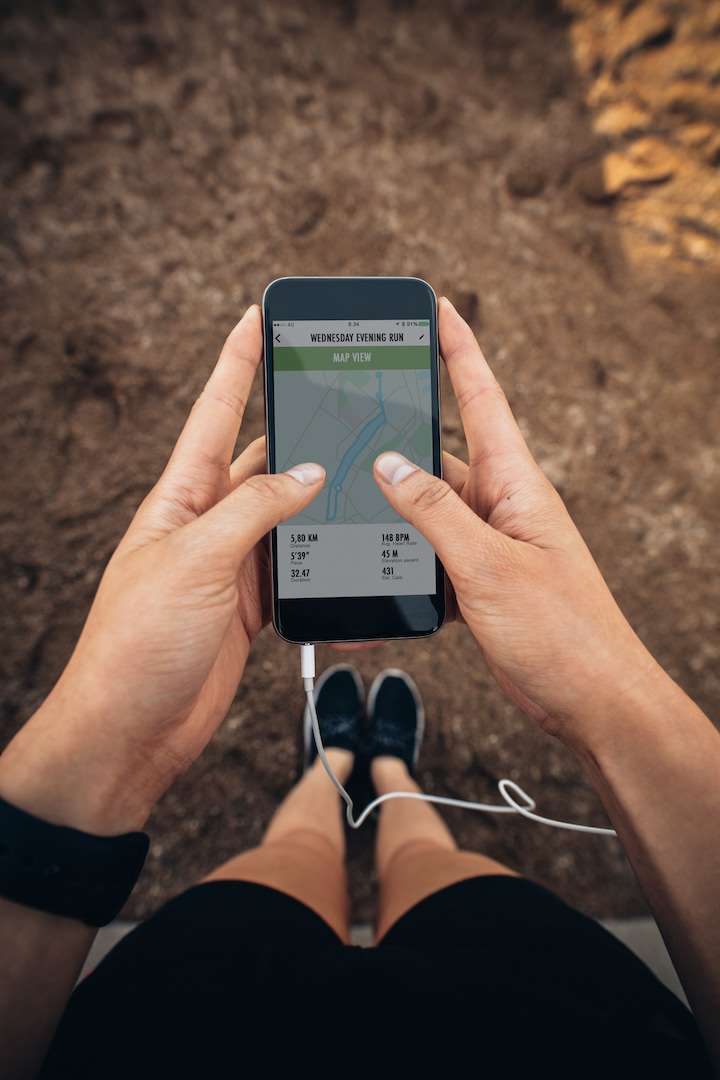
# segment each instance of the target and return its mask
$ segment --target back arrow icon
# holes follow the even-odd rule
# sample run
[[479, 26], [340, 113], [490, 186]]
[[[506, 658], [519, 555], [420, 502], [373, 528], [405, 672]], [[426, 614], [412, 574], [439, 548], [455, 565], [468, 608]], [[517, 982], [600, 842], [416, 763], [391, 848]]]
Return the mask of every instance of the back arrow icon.
[[275, 340], [279, 342], [280, 340], [280, 336], [281, 335], [277, 334]]

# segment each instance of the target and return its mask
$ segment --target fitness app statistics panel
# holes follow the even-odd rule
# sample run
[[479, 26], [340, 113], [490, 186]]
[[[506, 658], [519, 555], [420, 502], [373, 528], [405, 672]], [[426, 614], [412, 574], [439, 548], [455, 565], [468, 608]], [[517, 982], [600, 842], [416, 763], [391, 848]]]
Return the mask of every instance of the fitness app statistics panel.
[[277, 570], [279, 599], [434, 594], [436, 586], [435, 555], [429, 543], [391, 508], [376, 483], [372, 471], [376, 456], [394, 449], [427, 471], [433, 472], [430, 326], [426, 320], [393, 320], [273, 322], [273, 349], [276, 470], [280, 472], [305, 461], [320, 462], [327, 472], [323, 489], [302, 513], [277, 527]]

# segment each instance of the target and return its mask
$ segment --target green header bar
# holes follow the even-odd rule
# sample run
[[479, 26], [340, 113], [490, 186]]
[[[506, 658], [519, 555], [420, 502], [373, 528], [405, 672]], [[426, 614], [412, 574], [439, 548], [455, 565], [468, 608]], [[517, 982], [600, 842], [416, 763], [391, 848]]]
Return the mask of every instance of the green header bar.
[[275, 347], [273, 351], [274, 370], [279, 371], [325, 370], [422, 369], [430, 369], [430, 346], [346, 346], [341, 345], [336, 347]]

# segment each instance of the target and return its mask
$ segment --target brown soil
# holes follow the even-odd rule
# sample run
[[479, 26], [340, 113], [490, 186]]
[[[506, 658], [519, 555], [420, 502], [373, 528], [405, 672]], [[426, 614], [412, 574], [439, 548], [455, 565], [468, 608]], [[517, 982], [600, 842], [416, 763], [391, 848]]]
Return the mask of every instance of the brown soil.
[[[717, 439], [720, 105], [720, 10], [710, 3], [501, 2], [340, 0], [336, 3], [105, 2], [5, 3], [1, 3], [0, 130], [2, 141], [2, 443], [3, 699], [2, 738], [5, 742], [41, 701], [68, 659], [104, 565], [145, 492], [157, 477], [228, 330], [271, 279], [289, 274], [417, 274], [454, 299], [477, 333], [538, 459], [558, 487], [632, 624], [659, 660], [712, 717], [718, 718], [718, 450]], [[137, 918], [235, 852], [254, 843], [296, 774], [301, 703], [297, 653], [267, 629], [258, 640], [230, 715], [201, 758], [164, 798], [151, 818], [152, 852], [126, 913]], [[386, 644], [356, 661], [367, 681], [382, 666], [403, 665], [417, 678], [427, 704], [428, 734], [418, 778], [426, 791], [493, 800], [496, 780], [506, 775], [526, 786], [545, 815], [602, 823], [602, 809], [574, 759], [509, 705], [486, 672], [468, 633], [453, 625], [430, 642]], [[479, 814], [452, 812], [447, 815], [462, 844], [504, 860], [594, 915], [641, 913], [643, 901], [617, 842]], [[351, 876], [357, 918], [368, 918], [373, 888], [370, 829], [351, 837]], [[444, 446], [464, 452], [457, 412], [445, 385]], [[257, 385], [242, 436], [248, 440], [262, 432], [262, 398]]]

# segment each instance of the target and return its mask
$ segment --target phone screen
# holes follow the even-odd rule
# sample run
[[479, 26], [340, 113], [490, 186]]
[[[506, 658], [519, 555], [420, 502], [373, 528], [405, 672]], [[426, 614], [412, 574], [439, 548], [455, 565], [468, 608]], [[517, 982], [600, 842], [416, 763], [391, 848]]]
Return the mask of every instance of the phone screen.
[[431, 545], [390, 507], [373, 477], [373, 464], [378, 454], [394, 449], [427, 471], [433, 472], [432, 381], [429, 321], [398, 318], [390, 319], [279, 321], [272, 322], [275, 429], [275, 463], [278, 473], [307, 460], [322, 463], [327, 474], [323, 489], [302, 513], [277, 527], [277, 594], [280, 599], [393, 596], [431, 594], [436, 590], [436, 559]]

